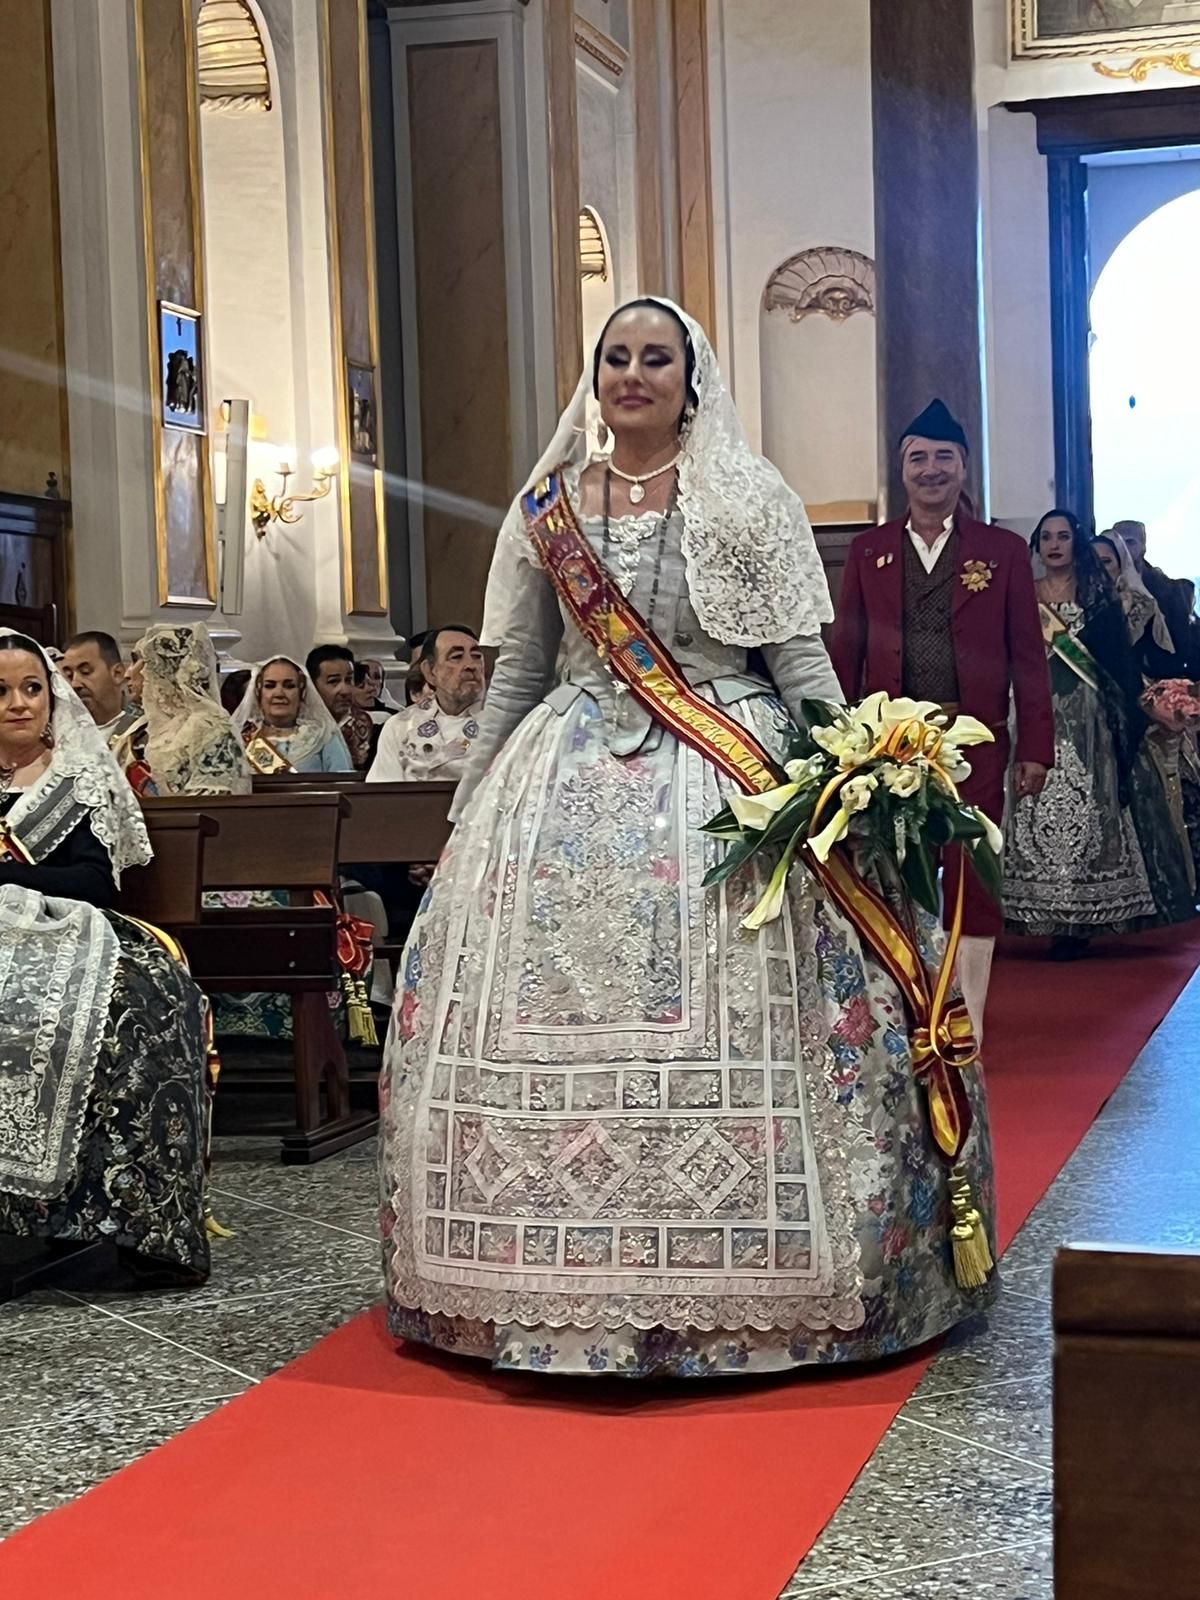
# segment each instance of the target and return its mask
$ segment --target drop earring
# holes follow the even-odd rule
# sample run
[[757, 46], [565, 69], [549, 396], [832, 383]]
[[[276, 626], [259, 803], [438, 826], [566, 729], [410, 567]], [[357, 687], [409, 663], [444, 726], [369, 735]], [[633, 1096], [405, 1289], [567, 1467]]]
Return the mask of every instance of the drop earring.
[[601, 419], [597, 425], [597, 439], [599, 447], [602, 451], [607, 448], [609, 440], [609, 430], [606, 423]]
[[42, 731], [40, 736], [42, 744], [48, 749], [53, 749], [55, 741], [53, 730], [49, 722], [48, 722]]

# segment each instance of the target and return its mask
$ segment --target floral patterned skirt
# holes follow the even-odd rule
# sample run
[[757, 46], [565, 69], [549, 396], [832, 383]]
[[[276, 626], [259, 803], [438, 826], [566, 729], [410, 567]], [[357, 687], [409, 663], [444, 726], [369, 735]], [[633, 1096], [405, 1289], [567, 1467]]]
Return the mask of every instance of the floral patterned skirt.
[[49, 1202], [0, 1191], [0, 1233], [75, 1241], [110, 1239], [140, 1262], [197, 1283], [207, 1277], [210, 1264], [204, 1214], [204, 1164], [207, 1067], [201, 993], [185, 971], [151, 934], [116, 914], [110, 918], [121, 949], [105, 1033], [86, 1110], [75, 1178], [63, 1197]]
[[[923, 1092], [914, 1080], [904, 1011], [894, 984], [864, 952], [852, 928], [803, 873], [793, 874], [785, 916], [756, 934], [740, 927], [766, 882], [754, 862], [716, 890], [702, 884], [722, 848], [699, 831], [724, 802], [729, 786], [697, 754], [665, 734], [655, 749], [621, 760], [609, 751], [599, 707], [584, 695], [563, 715], [538, 707], [509, 742], [457, 830], [410, 936], [381, 1079], [383, 1240], [391, 1324], [395, 1333], [515, 1369], [695, 1376], [877, 1358], [925, 1341], [988, 1304], [993, 1289], [962, 1291], [953, 1274], [946, 1172], [929, 1138]], [[992, 1215], [992, 1168], [982, 1081], [973, 1071], [967, 1085], [976, 1117], [965, 1159], [977, 1204]], [[779, 746], [781, 708], [760, 697], [735, 709], [764, 743]]]

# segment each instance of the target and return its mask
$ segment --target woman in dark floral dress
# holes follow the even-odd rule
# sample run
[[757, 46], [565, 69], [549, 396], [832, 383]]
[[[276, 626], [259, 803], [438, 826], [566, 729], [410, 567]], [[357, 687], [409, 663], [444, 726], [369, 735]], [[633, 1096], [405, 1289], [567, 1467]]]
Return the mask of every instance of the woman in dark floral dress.
[[157, 934], [111, 910], [123, 870], [149, 861], [152, 853], [138, 803], [87, 712], [41, 648], [22, 635], [0, 631], [0, 1233], [75, 1241], [112, 1240], [132, 1266], [195, 1283], [209, 1275], [209, 1251], [204, 1212], [204, 1117], [206, 1066], [203, 996]]

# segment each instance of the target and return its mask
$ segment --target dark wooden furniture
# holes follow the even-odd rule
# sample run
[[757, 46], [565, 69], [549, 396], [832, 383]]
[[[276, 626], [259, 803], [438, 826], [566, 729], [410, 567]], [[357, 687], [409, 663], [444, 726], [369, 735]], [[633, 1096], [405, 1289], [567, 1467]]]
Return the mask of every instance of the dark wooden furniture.
[[24, 633], [42, 645], [62, 646], [69, 625], [66, 545], [70, 503], [54, 495], [32, 496], [0, 491], [0, 624]]
[[167, 930], [183, 929], [200, 921], [206, 841], [213, 839], [219, 831], [218, 821], [197, 809], [180, 809], [146, 818], [155, 859], [147, 866], [129, 869], [123, 876], [118, 907], [121, 912]]
[[[194, 926], [176, 929], [198, 982], [209, 994], [269, 991], [290, 994], [293, 1012], [293, 1069], [296, 1103], [296, 1131], [283, 1136], [282, 1159], [289, 1164], [310, 1164], [371, 1135], [378, 1118], [372, 1113], [351, 1111], [345, 1052], [331, 1020], [327, 996], [339, 986], [334, 909], [312, 903], [315, 892], [331, 898], [337, 881], [340, 829], [347, 807], [338, 792], [328, 790], [204, 798], [204, 811], [219, 823], [204, 855], [204, 891], [271, 889], [287, 890], [292, 903], [286, 907], [235, 909], [204, 908]], [[164, 819], [197, 808], [195, 798], [146, 798], [143, 809], [154, 832]], [[322, 1115], [322, 1088], [327, 1102]]]
[[1200, 1584], [1200, 1253], [1105, 1246], [1067, 1248], [1058, 1253], [1054, 1278], [1055, 1376], [1054, 1413], [1055, 1521], [1055, 1597], [1064, 1600], [1195, 1600]]
[[411, 864], [437, 861], [451, 833], [448, 815], [456, 786], [455, 782], [367, 784], [359, 774], [288, 774], [254, 779], [255, 794], [274, 795], [333, 789], [341, 795], [348, 809], [343, 818], [338, 855], [340, 863]]

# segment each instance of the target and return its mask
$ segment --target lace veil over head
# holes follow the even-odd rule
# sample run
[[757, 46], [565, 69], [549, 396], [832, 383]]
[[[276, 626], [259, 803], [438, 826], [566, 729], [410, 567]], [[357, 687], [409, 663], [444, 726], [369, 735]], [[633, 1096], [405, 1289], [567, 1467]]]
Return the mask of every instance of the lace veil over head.
[[219, 701], [219, 670], [214, 647], [203, 623], [157, 624], [150, 627], [135, 647], [144, 666], [142, 700], [147, 719], [146, 757], [157, 784], [167, 795], [185, 792], [220, 792], [230, 774], [218, 772], [219, 786], [212, 781], [213, 775], [198, 785], [194, 778], [209, 761], [211, 752], [223, 752], [222, 761], [235, 763], [234, 781], [248, 785], [250, 775], [238, 741], [235, 753], [230, 719]]
[[[683, 550], [691, 602], [706, 633], [724, 644], [749, 648], [815, 633], [834, 616], [826, 579], [805, 506], [774, 466], [752, 451], [706, 335], [698, 323], [672, 302], [658, 297], [657, 303], [676, 314], [688, 330], [695, 358], [693, 385], [699, 405], [683, 440], [678, 471]], [[526, 533], [518, 495], [502, 526], [489, 579], [482, 635], [484, 645], [499, 646], [509, 631], [514, 562], [536, 559]], [[592, 393], [593, 360], [589, 360], [556, 430], [528, 480], [528, 489], [555, 469], [585, 463], [599, 410]]]
[[117, 883], [127, 867], [148, 864], [153, 855], [140, 805], [98, 727], [57, 666], [40, 645], [13, 630], [0, 627], [0, 637], [11, 637], [42, 660], [48, 676], [52, 698], [51, 721], [54, 743], [50, 765], [37, 782], [21, 794], [7, 816], [15, 826], [58, 782], [70, 782], [76, 801], [88, 811], [92, 832], [108, 854]]
[[[340, 734], [335, 721], [302, 665], [283, 653], [264, 658], [253, 670], [244, 695], [232, 717], [234, 728], [244, 741], [266, 725], [259, 699], [262, 677], [267, 667], [282, 661], [294, 669], [301, 687], [301, 696], [295, 729], [286, 733], [288, 759], [293, 762], [302, 761], [321, 750]], [[272, 730], [266, 729], [269, 738]]]

